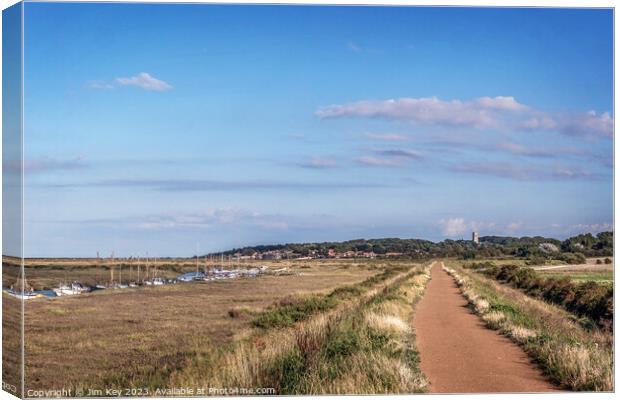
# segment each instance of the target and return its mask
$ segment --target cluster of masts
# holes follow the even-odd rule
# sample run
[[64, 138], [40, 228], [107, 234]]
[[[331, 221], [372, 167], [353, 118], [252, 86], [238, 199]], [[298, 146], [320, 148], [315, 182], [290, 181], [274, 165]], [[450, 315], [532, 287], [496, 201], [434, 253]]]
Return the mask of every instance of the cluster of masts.
[[[102, 268], [99, 269], [99, 275], [96, 287], [100, 289], [111, 288], [118, 288], [135, 287], [141, 285], [157, 285], [167, 283], [164, 279], [158, 276], [159, 272], [157, 265], [157, 259], [151, 259], [147, 256], [143, 259], [139, 257], [134, 262], [130, 256], [129, 273], [129, 278], [123, 284], [123, 263], [120, 262], [116, 263], [113, 251], [108, 262], [103, 262], [108, 267], [110, 274], [108, 283], [102, 275]], [[102, 259], [97, 251], [97, 264], [101, 267]], [[137, 270], [136, 279], [134, 279], [134, 263]], [[117, 279], [115, 279], [115, 271], [117, 271]]]
[[[159, 276], [158, 259], [146, 257], [129, 258], [129, 271], [125, 270], [125, 274], [128, 274], [128, 279], [123, 280], [123, 262], [117, 262], [113, 252], [107, 262], [102, 259], [97, 251], [97, 264], [100, 266], [108, 266], [109, 272], [109, 281], [106, 281], [102, 274], [103, 269], [99, 268], [99, 275], [96, 287], [101, 289], [108, 288], [120, 288], [133, 287], [143, 285], [159, 285], [167, 283], [173, 283], [174, 280], [164, 278]], [[200, 257], [195, 255], [195, 275], [201, 274], [205, 276], [211, 276], [231, 272], [238, 272], [240, 267], [240, 256], [236, 257], [236, 270], [233, 264], [233, 256], [228, 256], [225, 261], [224, 254], [220, 254], [220, 261], [218, 265], [216, 256], [204, 256], [202, 272], [200, 266]], [[134, 277], [134, 265], [136, 268], [135, 280]]]
[[[160, 261], [156, 258], [149, 258], [148, 253], [145, 258], [138, 257], [136, 258], [130, 257], [126, 263], [116, 259], [113, 251], [108, 259], [103, 259], [98, 252], [96, 261], [98, 274], [95, 286], [91, 287], [84, 285], [77, 281], [69, 282], [65, 273], [64, 282], [52, 290], [56, 296], [76, 295], [94, 290], [109, 289], [122, 289], [147, 285], [161, 285], [192, 281], [206, 281], [235, 278], [242, 276], [255, 276], [267, 272], [267, 267], [263, 266], [259, 268], [241, 268], [240, 257], [236, 256], [237, 266], [233, 266], [233, 258], [231, 254], [225, 258], [223, 253], [218, 256], [204, 256], [204, 261], [202, 271], [200, 265], [200, 257], [196, 254], [195, 259], [196, 271], [183, 274], [174, 279], [169, 279], [160, 275], [158, 265]], [[35, 292], [26, 282], [24, 277], [19, 276], [15, 285], [8, 289], [7, 293], [20, 298], [27, 299], [41, 297], [41, 293]], [[109, 281], [105, 276], [106, 266], [109, 271]], [[123, 269], [124, 264], [129, 264], [128, 269]], [[218, 264], [216, 258], [220, 259]], [[279, 270], [275, 272], [283, 272]]]

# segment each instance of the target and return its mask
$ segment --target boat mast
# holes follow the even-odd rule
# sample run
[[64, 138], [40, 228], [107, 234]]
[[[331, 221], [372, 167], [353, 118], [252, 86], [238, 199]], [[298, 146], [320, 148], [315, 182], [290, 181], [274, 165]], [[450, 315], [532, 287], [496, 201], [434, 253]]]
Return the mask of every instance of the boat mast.
[[97, 252], [97, 256], [96, 267], [98, 274], [97, 283], [100, 283], [102, 279], [102, 272], [100, 266], [101, 268], [100, 255], [98, 250]]
[[111, 258], [110, 275], [111, 273], [110, 280], [110, 286], [113, 286], [114, 278], [114, 251], [112, 251]]
[[199, 258], [198, 254], [199, 252], [198, 243], [196, 243], [196, 275], [197, 277], [199, 270]]

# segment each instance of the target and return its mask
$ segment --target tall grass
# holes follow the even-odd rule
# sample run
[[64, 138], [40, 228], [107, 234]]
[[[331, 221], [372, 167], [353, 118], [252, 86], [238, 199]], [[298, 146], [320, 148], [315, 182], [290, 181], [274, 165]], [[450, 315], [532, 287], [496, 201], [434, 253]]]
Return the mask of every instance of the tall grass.
[[200, 387], [241, 387], [245, 388], [268, 387], [275, 388], [278, 394], [333, 394], [410, 393], [424, 391], [426, 380], [418, 367], [418, 357], [414, 345], [414, 333], [411, 327], [413, 305], [421, 295], [429, 277], [428, 270], [417, 266], [412, 272], [388, 273], [378, 278], [372, 278], [352, 289], [339, 289], [325, 296], [337, 302], [336, 298], [348, 299], [325, 310], [315, 310], [293, 325], [266, 324], [254, 335], [238, 343], [232, 351], [223, 352], [203, 362], [197, 362], [171, 376], [170, 385], [192, 385]]
[[252, 321], [253, 326], [264, 329], [290, 327], [296, 323], [307, 319], [313, 315], [332, 309], [341, 301], [357, 297], [373, 286], [384, 282], [400, 273], [406, 271], [406, 267], [400, 266], [385, 269], [383, 272], [372, 276], [357, 284], [342, 286], [335, 289], [328, 294], [324, 295], [317, 294], [302, 296], [290, 296], [280, 300], [264, 311], [257, 314]]
[[558, 307], [529, 297], [520, 291], [500, 285], [491, 280], [469, 272], [457, 266], [451, 268], [443, 267], [455, 280], [474, 311], [481, 316], [489, 328], [498, 330], [518, 344], [540, 365], [545, 373], [560, 385], [570, 390], [587, 391], [613, 391], [613, 339], [610, 333], [594, 328], [586, 331], [577, 321], [575, 317]]

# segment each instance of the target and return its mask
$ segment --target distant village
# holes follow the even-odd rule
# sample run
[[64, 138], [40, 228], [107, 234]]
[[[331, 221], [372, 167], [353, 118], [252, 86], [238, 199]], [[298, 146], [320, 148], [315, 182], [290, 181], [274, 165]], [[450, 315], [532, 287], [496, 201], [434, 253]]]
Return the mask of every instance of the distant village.
[[[303, 260], [333, 258], [339, 259], [342, 258], [373, 258], [377, 257], [377, 254], [371, 251], [349, 251], [339, 252], [334, 249], [329, 249], [327, 254], [322, 254], [317, 250], [310, 250], [308, 255], [303, 255], [290, 250], [273, 250], [262, 252], [257, 251], [249, 255], [243, 255], [239, 252], [234, 253], [232, 257], [242, 260], [275, 260], [290, 259]], [[383, 254], [380, 256], [399, 256], [404, 254], [395, 252]]]

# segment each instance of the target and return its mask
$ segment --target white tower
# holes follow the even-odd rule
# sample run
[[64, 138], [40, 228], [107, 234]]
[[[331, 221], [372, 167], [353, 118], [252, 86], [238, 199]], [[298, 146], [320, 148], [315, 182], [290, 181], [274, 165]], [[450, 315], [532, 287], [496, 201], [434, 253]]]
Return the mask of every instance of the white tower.
[[478, 232], [474, 232], [476, 231], [472, 232], [472, 241], [477, 244], [479, 243], [479, 237]]

